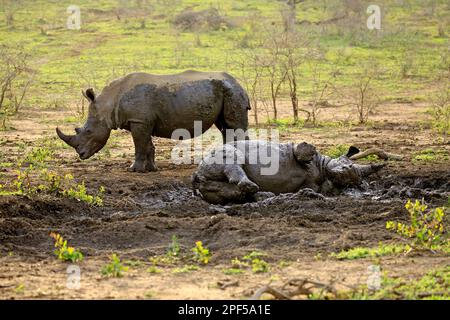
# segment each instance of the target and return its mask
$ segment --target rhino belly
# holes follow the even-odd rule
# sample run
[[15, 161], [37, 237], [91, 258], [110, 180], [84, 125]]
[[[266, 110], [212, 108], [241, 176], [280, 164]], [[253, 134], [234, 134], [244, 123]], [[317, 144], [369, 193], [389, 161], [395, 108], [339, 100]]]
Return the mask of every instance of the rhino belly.
[[273, 175], [261, 175], [261, 167], [256, 165], [246, 165], [244, 169], [248, 177], [259, 186], [261, 191], [272, 192], [276, 194], [282, 193], [297, 192], [304, 183], [306, 179], [305, 175], [297, 170], [296, 169], [294, 173], [291, 166], [281, 166], [277, 173]]

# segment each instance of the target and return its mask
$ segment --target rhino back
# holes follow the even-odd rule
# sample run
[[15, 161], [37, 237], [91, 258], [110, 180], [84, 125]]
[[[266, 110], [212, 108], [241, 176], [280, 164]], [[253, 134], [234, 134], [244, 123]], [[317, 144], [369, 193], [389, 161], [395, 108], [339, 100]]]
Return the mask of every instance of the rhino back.
[[223, 103], [222, 81], [229, 78], [226, 73], [208, 73], [189, 71], [180, 74], [170, 75], [155, 75], [143, 73], [134, 73], [112, 82], [109, 86], [105, 88], [98, 100], [102, 100], [104, 106], [110, 106], [104, 108], [103, 113], [110, 114], [118, 110], [118, 126], [124, 128], [132, 121], [153, 123], [154, 127], [154, 135], [162, 137], [170, 137], [174, 129], [182, 128], [187, 129], [193, 134], [195, 120], [202, 121], [203, 131], [207, 130], [214, 123], [221, 111]]

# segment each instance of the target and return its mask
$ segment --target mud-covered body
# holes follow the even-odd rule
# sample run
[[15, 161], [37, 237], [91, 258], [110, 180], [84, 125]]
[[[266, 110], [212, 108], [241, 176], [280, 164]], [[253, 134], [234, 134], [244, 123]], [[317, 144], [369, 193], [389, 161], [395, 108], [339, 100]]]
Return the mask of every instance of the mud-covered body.
[[[296, 192], [307, 188], [320, 193], [334, 193], [341, 188], [359, 185], [364, 177], [378, 170], [381, 166], [373, 165], [356, 165], [345, 156], [335, 159], [322, 155], [315, 150], [314, 146], [306, 143], [296, 144], [291, 143], [281, 144], [262, 141], [250, 141], [246, 140], [224, 145], [212, 150], [210, 154], [203, 159], [193, 177], [193, 188], [199, 190], [205, 200], [214, 203], [223, 203], [237, 201], [241, 201], [258, 192], [269, 192], [275, 194]], [[269, 155], [265, 159], [259, 155]]]
[[[238, 129], [247, 130], [248, 120], [249, 101], [246, 92], [233, 77], [223, 72], [208, 72], [186, 71], [178, 74], [168, 75], [156, 75], [144, 73], [133, 73], [112, 82], [96, 97], [93, 91], [87, 91], [85, 95], [91, 102], [88, 120], [83, 128], [77, 130], [77, 135], [69, 137], [63, 134], [58, 130], [58, 136], [76, 149], [82, 159], [88, 158], [101, 149], [110, 135], [105, 131], [115, 129], [123, 129], [131, 131], [136, 149], [136, 157], [135, 164], [131, 167], [131, 171], [153, 171], [157, 169], [154, 163], [154, 148], [151, 140], [152, 136], [167, 138], [172, 138], [175, 130], [180, 129], [189, 132], [191, 138], [203, 133], [214, 124], [225, 134], [226, 129]], [[201, 130], [194, 130], [195, 121], [201, 122]], [[101, 135], [95, 137], [96, 132], [102, 131]], [[89, 133], [94, 137], [88, 138]]]
[[[201, 121], [205, 131], [216, 123], [223, 109], [224, 119], [229, 126], [248, 127], [247, 119], [248, 99], [246, 94], [233, 77], [224, 72], [208, 72], [186, 71], [180, 74], [168, 75], [157, 75], [142, 73], [133, 73], [112, 82], [109, 86], [105, 87], [96, 100], [99, 104], [98, 115], [104, 118], [111, 129], [129, 129], [131, 123], [149, 123], [154, 124], [153, 135], [159, 137], [170, 138], [174, 130], [181, 128], [187, 129], [193, 136], [194, 132], [194, 121]], [[234, 95], [234, 101], [225, 101], [230, 95]]]

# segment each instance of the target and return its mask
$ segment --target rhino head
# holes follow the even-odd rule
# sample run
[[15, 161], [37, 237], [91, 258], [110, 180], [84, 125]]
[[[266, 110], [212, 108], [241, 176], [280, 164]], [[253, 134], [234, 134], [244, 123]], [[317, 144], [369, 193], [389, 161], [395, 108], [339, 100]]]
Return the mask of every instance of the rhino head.
[[89, 108], [89, 112], [87, 120], [83, 127], [75, 129], [76, 135], [66, 135], [58, 128], [56, 128], [56, 132], [60, 139], [61, 139], [70, 146], [74, 148], [82, 160], [89, 158], [102, 149], [108, 140], [110, 135], [111, 129], [109, 129], [104, 120], [101, 120], [97, 113], [96, 98], [94, 91], [90, 88], [83, 92], [84, 97], [90, 102]]

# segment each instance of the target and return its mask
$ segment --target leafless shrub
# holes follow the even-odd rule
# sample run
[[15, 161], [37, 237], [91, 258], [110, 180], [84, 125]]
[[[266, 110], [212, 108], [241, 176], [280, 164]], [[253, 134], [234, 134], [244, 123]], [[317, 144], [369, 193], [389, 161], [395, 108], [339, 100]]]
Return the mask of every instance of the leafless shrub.
[[353, 106], [357, 114], [359, 124], [363, 124], [367, 122], [370, 116], [375, 110], [380, 103], [379, 92], [378, 88], [375, 83], [381, 72], [378, 66], [375, 62], [371, 61], [362, 67], [361, 73], [359, 75], [350, 92], [351, 105]]
[[189, 9], [184, 11], [180, 13], [174, 17], [173, 22], [174, 26], [181, 30], [188, 30], [192, 31], [205, 30], [218, 30], [224, 26], [229, 26], [227, 21], [225, 17], [221, 15], [217, 9], [213, 8], [203, 10], [199, 11], [193, 11]]
[[[336, 94], [336, 82], [338, 77], [341, 73], [338, 66], [340, 65], [339, 61], [326, 61], [322, 54], [317, 58], [311, 58], [308, 62], [312, 71], [311, 88], [311, 97], [309, 101], [310, 108], [310, 121], [314, 127], [318, 125], [318, 117], [322, 109], [332, 105], [328, 102]], [[331, 66], [331, 70], [323, 69], [324, 64], [326, 66]], [[339, 57], [343, 57], [340, 54]]]
[[21, 45], [16, 44], [11, 46], [5, 45], [0, 45], [0, 115], [2, 118], [2, 127], [5, 128], [7, 117], [18, 112], [22, 105], [27, 92], [32, 82], [32, 79], [34, 72], [29, 66], [29, 61], [30, 55]]
[[262, 82], [263, 68], [262, 58], [262, 54], [255, 50], [251, 49], [241, 49], [239, 53], [235, 56], [235, 62], [240, 71], [239, 76], [239, 80], [241, 80], [244, 85], [249, 96], [251, 107], [254, 113], [254, 120], [257, 125], [259, 122], [258, 113], [259, 111], [258, 104], [260, 96]]
[[266, 28], [267, 37], [264, 43], [265, 53], [261, 60], [267, 74], [267, 79], [270, 90], [270, 96], [272, 104], [272, 108], [274, 119], [277, 121], [278, 117], [277, 100], [281, 90], [282, 86], [286, 79], [288, 70], [287, 68], [283, 67], [281, 51], [283, 47], [282, 38], [280, 36], [281, 32], [275, 28]]
[[448, 136], [450, 132], [450, 82], [449, 75], [446, 75], [446, 78], [442, 79], [438, 87], [431, 97], [432, 106], [430, 111], [433, 118], [433, 124], [436, 129], [443, 135], [444, 143], [448, 142]]
[[309, 116], [309, 111], [299, 108], [299, 103], [298, 96], [299, 86], [300, 68], [305, 62], [309, 53], [310, 40], [306, 33], [301, 33], [297, 32], [283, 32], [280, 36], [282, 47], [280, 54], [282, 58], [282, 64], [286, 74], [286, 79], [289, 89], [289, 94], [293, 111], [294, 123], [299, 123], [299, 111], [304, 112]]
[[13, 28], [14, 26], [14, 17], [17, 11], [21, 8], [22, 2], [22, 0], [0, 0], [0, 4], [3, 9], [3, 10], [5, 17], [6, 26]]

